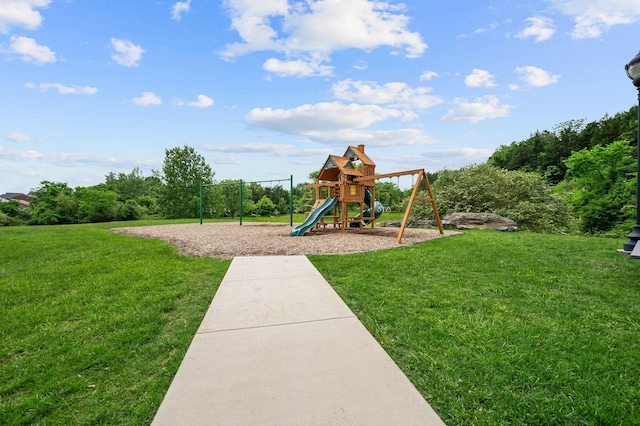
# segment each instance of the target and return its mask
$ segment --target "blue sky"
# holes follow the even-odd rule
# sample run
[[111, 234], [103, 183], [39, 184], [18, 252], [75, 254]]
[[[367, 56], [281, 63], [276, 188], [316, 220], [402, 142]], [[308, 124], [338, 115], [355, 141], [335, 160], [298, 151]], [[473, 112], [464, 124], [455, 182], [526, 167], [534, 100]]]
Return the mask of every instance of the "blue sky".
[[101, 184], [109, 172], [128, 173], [138, 166], [146, 176], [161, 168], [166, 149], [190, 145], [203, 155], [215, 172], [215, 179], [272, 180], [293, 177], [297, 184], [322, 165], [329, 154], [342, 155], [348, 145], [364, 144], [380, 173], [422, 168], [433, 171], [484, 162], [498, 146], [527, 138], [532, 133], [572, 119], [596, 120], [631, 108], [638, 98], [623, 66], [640, 51], [640, 0], [427, 1], [423, 0], [221, 0], [149, 1], [97, 0], [0, 0], [0, 192], [27, 192], [44, 180], [68, 183], [71, 187]]

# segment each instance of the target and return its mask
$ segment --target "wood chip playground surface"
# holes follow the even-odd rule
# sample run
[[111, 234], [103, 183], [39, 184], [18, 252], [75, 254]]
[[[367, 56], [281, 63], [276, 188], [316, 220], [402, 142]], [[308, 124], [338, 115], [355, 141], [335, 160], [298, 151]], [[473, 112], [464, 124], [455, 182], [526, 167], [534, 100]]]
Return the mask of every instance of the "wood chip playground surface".
[[441, 235], [437, 229], [423, 229], [409, 228], [405, 229], [401, 243], [397, 243], [399, 228], [378, 226], [374, 229], [366, 228], [362, 230], [340, 230], [330, 226], [317, 228], [302, 237], [291, 237], [290, 232], [293, 227], [288, 224], [253, 222], [237, 223], [226, 222], [222, 223], [205, 223], [160, 225], [139, 227], [115, 228], [114, 232], [137, 237], [162, 239], [175, 246], [182, 253], [189, 255], [230, 259], [237, 256], [283, 256], [317, 254], [339, 254], [375, 251], [412, 245], [436, 238], [459, 234], [459, 231], [446, 231]]

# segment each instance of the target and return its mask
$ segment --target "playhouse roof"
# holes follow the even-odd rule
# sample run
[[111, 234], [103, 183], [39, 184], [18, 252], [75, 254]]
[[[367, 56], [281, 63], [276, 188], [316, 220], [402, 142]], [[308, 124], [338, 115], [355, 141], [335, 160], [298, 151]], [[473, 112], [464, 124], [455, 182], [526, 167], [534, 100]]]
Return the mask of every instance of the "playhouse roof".
[[357, 147], [353, 146], [349, 146], [344, 155], [344, 156], [352, 161], [359, 160], [365, 165], [375, 166], [376, 165], [364, 152], [364, 145], [360, 145]]
[[318, 175], [318, 180], [333, 181], [337, 181], [341, 173], [342, 174], [356, 176], [363, 176], [362, 171], [356, 168], [348, 158], [330, 155], [323, 166]]

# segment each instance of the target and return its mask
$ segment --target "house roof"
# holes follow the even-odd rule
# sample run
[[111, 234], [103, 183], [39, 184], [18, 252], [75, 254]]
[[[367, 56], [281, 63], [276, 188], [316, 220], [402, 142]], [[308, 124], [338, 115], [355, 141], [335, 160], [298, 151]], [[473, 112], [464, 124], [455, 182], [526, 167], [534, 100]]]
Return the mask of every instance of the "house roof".
[[26, 194], [20, 193], [6, 193], [1, 195], [0, 194], [0, 198], [7, 200], [19, 200], [30, 201], [32, 197]]
[[30, 207], [30, 201], [31, 197], [27, 195], [20, 193], [8, 193], [0, 195], [0, 200], [3, 202], [7, 202], [14, 201], [24, 208]]

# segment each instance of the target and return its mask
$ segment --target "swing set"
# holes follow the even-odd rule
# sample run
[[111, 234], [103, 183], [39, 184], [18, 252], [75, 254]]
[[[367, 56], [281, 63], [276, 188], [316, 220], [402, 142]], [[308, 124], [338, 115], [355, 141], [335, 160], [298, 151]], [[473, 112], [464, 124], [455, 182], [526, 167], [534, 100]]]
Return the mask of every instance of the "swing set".
[[239, 203], [239, 224], [242, 225], [243, 221], [243, 189], [245, 185], [257, 183], [257, 184], [269, 182], [271, 184], [275, 182], [284, 182], [286, 181], [290, 183], [289, 200], [289, 206], [290, 226], [293, 226], [293, 174], [290, 178], [284, 179], [280, 179], [266, 180], [246, 182], [241, 179], [236, 183], [226, 183], [210, 184], [200, 183], [199, 211], [200, 213], [200, 224], [203, 224], [204, 208], [204, 188], [218, 186], [233, 186], [238, 185]]
[[[410, 213], [415, 201], [430, 202], [440, 234], [444, 234], [436, 203], [426, 171], [422, 169], [411, 170], [382, 174], [375, 174], [375, 164], [365, 153], [365, 145], [356, 146], [349, 146], [342, 157], [330, 155], [322, 167], [316, 179], [316, 183], [306, 187], [316, 189], [316, 200], [313, 207], [306, 220], [291, 231], [291, 236], [302, 236], [316, 228], [330, 225], [343, 231], [350, 229], [362, 230], [366, 226], [370, 224], [373, 230], [376, 221], [384, 211], [383, 205], [375, 200], [375, 180], [410, 175], [417, 176], [400, 228], [397, 238], [397, 244], [401, 242], [403, 234], [407, 225]], [[358, 213], [354, 216], [350, 215], [349, 207], [354, 204], [358, 205]], [[418, 192], [423, 185], [426, 189], [428, 197], [419, 197]]]

